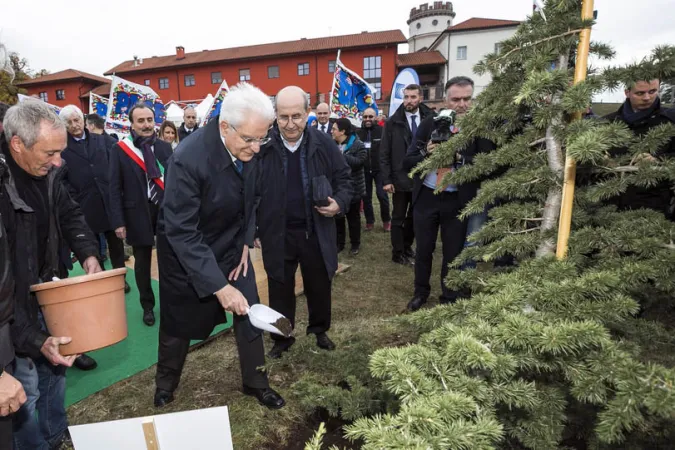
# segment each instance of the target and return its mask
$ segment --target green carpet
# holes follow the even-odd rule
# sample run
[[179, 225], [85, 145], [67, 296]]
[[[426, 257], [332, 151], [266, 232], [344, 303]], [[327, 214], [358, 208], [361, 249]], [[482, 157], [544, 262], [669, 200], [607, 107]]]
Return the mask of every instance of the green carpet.
[[[153, 327], [146, 326], [142, 321], [142, 309], [140, 303], [133, 270], [127, 270], [127, 281], [131, 287], [131, 292], [126, 295], [126, 307], [128, 326], [128, 337], [118, 344], [89, 353], [98, 363], [98, 367], [91, 371], [85, 372], [75, 368], [69, 369], [67, 374], [66, 407], [71, 405], [115, 383], [125, 379], [157, 363], [157, 356], [159, 325], [159, 288], [157, 280], [152, 281], [153, 288], [157, 301], [155, 312], [157, 320]], [[76, 264], [75, 268], [70, 272], [70, 276], [76, 276], [85, 274], [80, 266]], [[214, 334], [229, 328], [232, 320], [214, 329]], [[109, 261], [105, 263], [109, 269]], [[193, 344], [200, 342], [195, 340]]]

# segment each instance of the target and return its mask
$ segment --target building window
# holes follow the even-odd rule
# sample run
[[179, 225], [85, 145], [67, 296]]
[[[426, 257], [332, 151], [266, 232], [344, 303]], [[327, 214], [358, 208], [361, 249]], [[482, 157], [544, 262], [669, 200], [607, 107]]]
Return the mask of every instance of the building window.
[[159, 81], [159, 88], [162, 89], [168, 89], [169, 87], [169, 79], [167, 78], [160, 78]]
[[39, 95], [39, 97], [42, 101], [47, 102], [48, 102], [48, 93], [46, 92], [40, 92]]
[[193, 74], [189, 74], [191, 75], [185, 75], [184, 78], [184, 83], [186, 87], [195, 86], [195, 78]]
[[334, 73], [335, 71], [336, 61], [334, 60], [330, 60], [328, 63], [328, 72], [330, 73]]
[[434, 26], [437, 26], [438, 24], [438, 20], [434, 19], [432, 22], [433, 27]]
[[457, 49], [457, 60], [466, 60], [467, 58], [467, 46], [458, 46]]
[[63, 89], [60, 89], [56, 90], [56, 99], [59, 100], [64, 100], [65, 98], [65, 92]]
[[381, 79], [381, 57], [379, 56], [364, 57], [364, 79]]
[[250, 81], [251, 77], [250, 76], [250, 69], [240, 69], [239, 72], [239, 81]]
[[364, 79], [375, 88], [379, 90], [375, 93], [375, 100], [380, 100], [382, 95], [381, 90], [382, 81], [381, 76], [381, 56], [372, 56], [368, 57], [364, 57]]
[[211, 83], [214, 84], [218, 84], [222, 83], [222, 73], [220, 72], [212, 72], [211, 75]]
[[495, 43], [494, 48], [494, 53], [497, 54], [501, 54], [502, 48], [502, 43]]
[[150, 86], [151, 82], [151, 80], [149, 79], [145, 79], [144, 82], [145, 86]]
[[423, 87], [422, 92], [423, 101], [428, 101], [430, 98], [430, 89], [427, 87]]
[[310, 74], [309, 63], [301, 63], [297, 65], [298, 75], [300, 76], [305, 76]]
[[419, 29], [421, 28], [421, 23], [418, 22], [416, 25], [416, 28]]
[[278, 78], [280, 77], [279, 66], [268, 66], [268, 77], [269, 79]]

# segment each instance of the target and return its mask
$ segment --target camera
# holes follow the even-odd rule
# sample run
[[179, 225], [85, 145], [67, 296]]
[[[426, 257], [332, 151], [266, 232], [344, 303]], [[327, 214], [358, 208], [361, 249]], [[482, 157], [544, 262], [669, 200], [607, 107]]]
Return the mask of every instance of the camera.
[[456, 112], [451, 109], [445, 109], [438, 114], [434, 119], [434, 129], [430, 137], [430, 141], [433, 143], [440, 143], [448, 141], [453, 134], [452, 127], [455, 122]]

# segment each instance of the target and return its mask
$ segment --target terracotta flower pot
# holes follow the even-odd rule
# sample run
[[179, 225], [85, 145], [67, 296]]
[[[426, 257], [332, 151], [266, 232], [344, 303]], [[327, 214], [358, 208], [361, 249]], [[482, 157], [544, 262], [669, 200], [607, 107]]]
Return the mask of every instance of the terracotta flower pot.
[[72, 338], [71, 344], [61, 346], [61, 354], [66, 355], [78, 354], [91, 351], [115, 344], [127, 337], [127, 328], [124, 286], [126, 267], [88, 275], [80, 276], [31, 286], [31, 291], [35, 292], [51, 336], [67, 336]]

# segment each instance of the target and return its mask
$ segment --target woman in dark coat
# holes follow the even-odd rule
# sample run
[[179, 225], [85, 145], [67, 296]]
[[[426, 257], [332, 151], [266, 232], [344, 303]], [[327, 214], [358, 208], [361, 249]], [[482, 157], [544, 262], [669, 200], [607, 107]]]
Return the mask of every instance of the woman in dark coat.
[[345, 159], [351, 170], [354, 196], [347, 213], [336, 216], [338, 253], [344, 249], [346, 241], [345, 219], [349, 226], [349, 231], [352, 255], [357, 255], [360, 250], [361, 223], [360, 204], [366, 194], [365, 171], [364, 167], [368, 156], [365, 146], [357, 136], [354, 128], [349, 119], [341, 118], [332, 125], [332, 136], [342, 152]]

